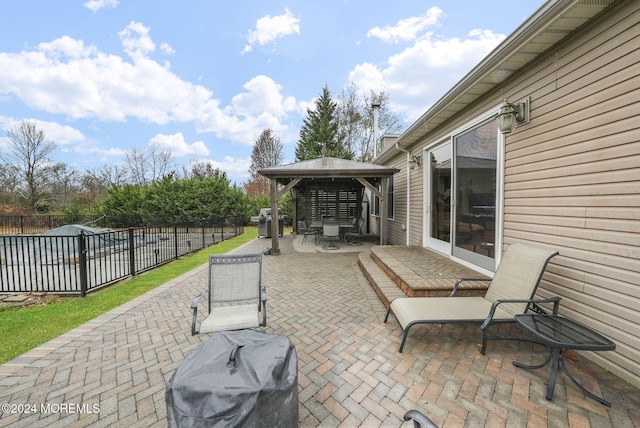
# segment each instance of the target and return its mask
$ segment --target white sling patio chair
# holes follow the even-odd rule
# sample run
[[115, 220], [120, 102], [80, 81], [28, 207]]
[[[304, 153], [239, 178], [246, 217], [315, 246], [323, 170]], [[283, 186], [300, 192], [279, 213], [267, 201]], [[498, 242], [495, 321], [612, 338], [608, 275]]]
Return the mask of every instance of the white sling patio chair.
[[[235, 255], [210, 255], [209, 265], [208, 289], [204, 291], [192, 301], [191, 307], [193, 311], [192, 326], [192, 335], [231, 330], [236, 330], [266, 326], [266, 289], [261, 283], [262, 253], [255, 254]], [[208, 316], [198, 325], [198, 304], [205, 294], [208, 294]]]
[[322, 226], [322, 240], [330, 242], [324, 246], [323, 245], [323, 249], [328, 250], [336, 250], [340, 248], [334, 244], [334, 242], [340, 240], [340, 227], [339, 223], [335, 222], [325, 222]]
[[[403, 338], [398, 352], [403, 350], [410, 328], [418, 324], [449, 323], [480, 323], [483, 334], [482, 354], [486, 352], [487, 340], [496, 339], [508, 339], [508, 337], [488, 336], [487, 330], [491, 324], [502, 322], [514, 322], [514, 315], [524, 313], [530, 310], [538, 312], [545, 311], [538, 303], [553, 303], [553, 312], [557, 313], [560, 297], [555, 297], [548, 299], [534, 299], [537, 288], [548, 263], [551, 258], [557, 255], [557, 251], [533, 247], [518, 243], [514, 243], [507, 248], [495, 273], [493, 279], [459, 279], [449, 297], [417, 297], [397, 298], [391, 302], [384, 320], [386, 323], [391, 312], [403, 329]], [[459, 286], [464, 281], [491, 281], [485, 296], [454, 296]]]

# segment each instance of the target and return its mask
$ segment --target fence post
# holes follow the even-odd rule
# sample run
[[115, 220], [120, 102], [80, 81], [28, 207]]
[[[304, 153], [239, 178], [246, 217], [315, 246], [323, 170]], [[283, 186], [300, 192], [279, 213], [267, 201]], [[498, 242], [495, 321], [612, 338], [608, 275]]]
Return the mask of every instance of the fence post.
[[178, 257], [178, 232], [177, 223], [174, 223], [174, 251], [175, 257], [173, 258], [177, 259]]
[[205, 234], [205, 222], [203, 221], [202, 220], [201, 225], [202, 239], [202, 243], [201, 247], [202, 249], [206, 247]]
[[131, 275], [134, 276], [136, 275], [135, 264], [135, 249], [134, 232], [134, 228], [130, 227], [128, 230], [129, 252], [129, 262]]
[[78, 236], [79, 263], [80, 275], [80, 288], [81, 296], [84, 297], [86, 296], [88, 288], [87, 256], [87, 252], [86, 237], [82, 230]]

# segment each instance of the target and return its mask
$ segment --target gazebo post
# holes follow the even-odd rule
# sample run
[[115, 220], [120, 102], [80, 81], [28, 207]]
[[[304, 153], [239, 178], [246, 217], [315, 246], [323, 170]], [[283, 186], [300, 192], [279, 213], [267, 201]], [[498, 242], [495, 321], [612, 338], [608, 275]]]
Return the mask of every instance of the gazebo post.
[[272, 240], [271, 255], [280, 255], [279, 242], [279, 226], [278, 203], [277, 179], [273, 178], [272, 177], [270, 185], [271, 205], [271, 238]]
[[388, 182], [389, 180], [386, 176], [381, 179], [381, 190], [379, 198], [380, 200], [380, 241], [380, 245], [387, 245], [388, 213]]

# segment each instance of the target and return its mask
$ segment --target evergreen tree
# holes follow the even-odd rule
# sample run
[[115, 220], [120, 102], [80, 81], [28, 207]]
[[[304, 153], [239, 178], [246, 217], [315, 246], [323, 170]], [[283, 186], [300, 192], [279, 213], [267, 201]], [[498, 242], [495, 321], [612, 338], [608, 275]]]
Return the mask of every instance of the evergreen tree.
[[308, 118], [304, 119], [300, 132], [300, 137], [295, 151], [296, 161], [315, 159], [323, 156], [349, 159], [353, 159], [354, 153], [348, 150], [340, 137], [336, 113], [337, 109], [337, 103], [332, 100], [330, 92], [327, 86], [325, 86], [320, 96], [315, 102], [315, 109], [307, 109]]

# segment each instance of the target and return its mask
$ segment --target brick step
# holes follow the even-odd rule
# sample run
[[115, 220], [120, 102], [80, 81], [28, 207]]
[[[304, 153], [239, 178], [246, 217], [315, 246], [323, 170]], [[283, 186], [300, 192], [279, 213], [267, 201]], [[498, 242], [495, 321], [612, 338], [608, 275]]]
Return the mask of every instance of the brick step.
[[385, 306], [388, 307], [391, 301], [399, 297], [405, 297], [405, 295], [395, 282], [378, 266], [371, 256], [371, 252], [359, 252], [359, 265], [368, 281]]
[[[407, 296], [412, 297], [444, 297], [450, 295], [457, 279], [462, 278], [484, 278], [484, 276], [441, 255], [419, 247], [373, 246], [370, 252], [360, 253], [360, 266], [368, 280], [385, 305], [389, 304], [394, 298]], [[488, 283], [481, 281], [467, 281], [462, 284], [456, 295], [461, 296], [474, 296], [483, 295], [486, 291]]]

